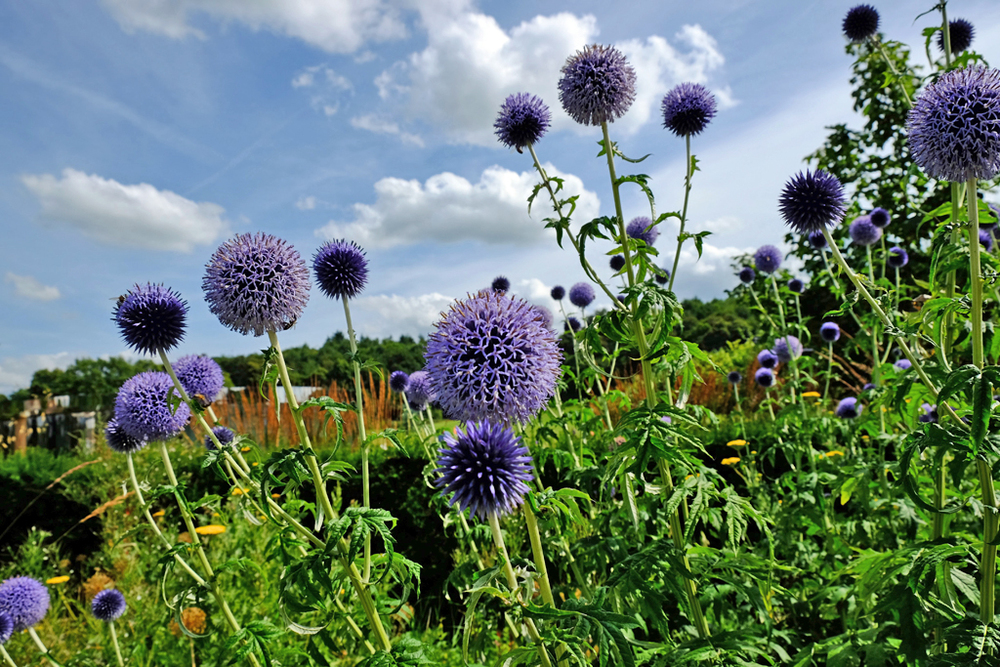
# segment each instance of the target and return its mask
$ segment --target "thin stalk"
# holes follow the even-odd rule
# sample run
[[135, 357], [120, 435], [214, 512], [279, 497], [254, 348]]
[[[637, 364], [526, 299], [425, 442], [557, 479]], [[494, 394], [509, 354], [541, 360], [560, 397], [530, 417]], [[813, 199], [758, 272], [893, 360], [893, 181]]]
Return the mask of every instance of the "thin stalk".
[[55, 659], [50, 656], [49, 651], [42, 641], [33, 626], [26, 629], [27, 630], [31, 638], [42, 655], [55, 667], [62, 667]]
[[[958, 243], [958, 227], [959, 211], [961, 204], [960, 199], [959, 184], [952, 181], [950, 185], [951, 195], [951, 216], [950, 220], [953, 227], [950, 241], [953, 246]], [[946, 362], [951, 357], [953, 341], [954, 317], [954, 311], [950, 309], [945, 316], [943, 345], [942, 350], [943, 357]], [[950, 300], [955, 297], [957, 279], [956, 270], [951, 270], [947, 276], [946, 297]], [[944, 30], [945, 39], [948, 40], [948, 30]]]
[[124, 663], [115, 628], [114, 622], [112, 621], [108, 623], [111, 638], [119, 667], [124, 667]]
[[[677, 241], [678, 241], [668, 286], [668, 292], [672, 290], [678, 267], [679, 258], [685, 238], [684, 234], [692, 177], [692, 168], [690, 135], [685, 135], [686, 147], [686, 171], [684, 196]], [[605, 133], [606, 140], [607, 142], [607, 133]]]
[[973, 178], [969, 180], [966, 199], [968, 206], [969, 229], [970, 268], [971, 296], [971, 314], [973, 358], [974, 365], [981, 369], [985, 368], [983, 338], [983, 283], [980, 260], [981, 246], [979, 239], [979, 218], [978, 213], [977, 180]]
[[785, 338], [785, 342], [788, 348], [793, 376], [794, 381], [791, 389], [792, 403], [799, 404], [796, 388], [800, 385], [800, 381], [795, 352], [790, 342], [787, 338], [790, 335], [788, 329], [781, 297], [775, 276], [773, 272], [770, 276], [779, 312], [779, 320], [781, 324], [781, 336]]
[[543, 551], [537, 519], [531, 507], [529, 502], [525, 501], [522, 506], [536, 569], [539, 574], [539, 585], [543, 600], [555, 609], [556, 605], [552, 592]]
[[771, 326], [773, 330], [779, 329], [766, 310], [763, 307], [752, 285], [748, 285], [748, 288], [753, 298], [759, 309], [766, 319]]
[[879, 49], [882, 54], [885, 61], [898, 82], [901, 92], [903, 93], [908, 105], [912, 107], [913, 103], [909, 93], [901, 78], [901, 76], [894, 64], [888, 55], [880, 39], [877, 43]]
[[[362, 505], [365, 509], [370, 507], [369, 453], [363, 409], [363, 396], [360, 365], [357, 359], [357, 347], [355, 333], [352, 322], [348, 298], [342, 297], [352, 358], [352, 363], [354, 372], [355, 402], [358, 420], [359, 435], [362, 451]], [[371, 533], [365, 535], [363, 577], [366, 582], [370, 581], [371, 561]]]
[[823, 395], [823, 401], [826, 402], [828, 395], [828, 391], [832, 374], [833, 352], [833, 344], [832, 342], [828, 344], [828, 365]]
[[13, 659], [6, 650], [2, 644], [0, 644], [0, 654], [3, 658], [8, 667], [18, 667]]
[[886, 274], [886, 269], [887, 251], [886, 244], [885, 233], [880, 235], [881, 251], [882, 262], [881, 263], [881, 279], [885, 280]]

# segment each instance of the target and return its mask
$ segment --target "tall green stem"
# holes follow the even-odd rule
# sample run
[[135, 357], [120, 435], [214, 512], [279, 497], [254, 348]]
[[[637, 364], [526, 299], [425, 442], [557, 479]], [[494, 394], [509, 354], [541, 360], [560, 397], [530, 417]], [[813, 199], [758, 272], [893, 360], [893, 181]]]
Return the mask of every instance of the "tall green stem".
[[6, 650], [2, 644], [0, 644], [0, 654], [4, 659], [5, 662], [8, 667], [18, 667], [13, 659]]
[[974, 365], [981, 369], [985, 368], [983, 338], [983, 283], [980, 260], [981, 248], [979, 237], [979, 218], [978, 214], [977, 179], [969, 179], [966, 198], [968, 206], [969, 229], [970, 268], [971, 296], [971, 314], [973, 358]]
[[[357, 414], [362, 457], [362, 490], [363, 494], [362, 503], [363, 507], [370, 508], [370, 502], [369, 454], [364, 415], [363, 395], [360, 365], [357, 358], [357, 345], [349, 305], [349, 301], [346, 297], [342, 297], [352, 358], [352, 363], [354, 372], [355, 402]], [[371, 533], [365, 535], [363, 577], [366, 582], [370, 580], [371, 560]]]
[[686, 147], [686, 165], [685, 188], [676, 249], [673, 262], [671, 274], [669, 280], [668, 291], [673, 291], [673, 286], [677, 273], [679, 258], [685, 238], [684, 234], [688, 208], [689, 196], [691, 190], [692, 172], [692, 168], [690, 135], [685, 135]]
[[778, 330], [778, 327], [768, 313], [763, 307], [751, 283], [748, 288], [753, 298], [759, 309], [766, 319], [771, 326], [773, 330]]
[[823, 395], [824, 404], [828, 396], [828, 391], [832, 374], [833, 352], [833, 344], [831, 341], [828, 345], [828, 365]]
[[47, 660], [55, 667], [62, 667], [59, 663], [52, 658], [47, 647], [44, 644], [34, 628], [30, 626], [27, 630], [32, 640], [38, 649]]
[[119, 667], [124, 667], [124, 662], [118, 640], [114, 623], [112, 620], [108, 625], [112, 642]]
[[799, 375], [797, 365], [797, 358], [794, 347], [788, 339], [789, 333], [787, 323], [784, 313], [784, 309], [782, 304], [782, 300], [775, 275], [772, 273], [770, 276], [779, 312], [779, 320], [781, 324], [781, 336], [785, 338], [785, 342], [788, 349], [794, 382], [791, 389], [792, 401], [793, 404], [798, 404], [797, 389], [800, 383]]
[[529, 502], [525, 501], [522, 506], [536, 569], [539, 574], [539, 584], [543, 600], [552, 606], [556, 607], [547, 570], [537, 519], [531, 507]]
[[[950, 186], [951, 196], [951, 220], [952, 228], [950, 241], [953, 247], [958, 243], [958, 227], [960, 203], [959, 183], [952, 182]], [[949, 309], [945, 316], [943, 344], [942, 351], [946, 364], [952, 355], [953, 334], [954, 326], [954, 311]], [[956, 270], [951, 270], [947, 276], [946, 296], [949, 301], [954, 299], [957, 281]]]

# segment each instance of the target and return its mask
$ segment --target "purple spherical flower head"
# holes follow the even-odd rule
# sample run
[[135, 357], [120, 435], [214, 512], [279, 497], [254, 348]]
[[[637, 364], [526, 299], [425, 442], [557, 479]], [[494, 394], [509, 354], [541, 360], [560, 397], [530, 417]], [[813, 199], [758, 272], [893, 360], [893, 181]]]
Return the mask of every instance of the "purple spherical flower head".
[[553, 332], [543, 325], [531, 305], [522, 300], [487, 292], [481, 292], [475, 296], [455, 303], [429, 336], [425, 354], [430, 383], [446, 416], [468, 422], [488, 419], [498, 423], [525, 422], [542, 409], [554, 394], [561, 367], [562, 355]]
[[757, 360], [761, 367], [765, 368], [772, 369], [778, 364], [778, 356], [770, 350], [765, 349], [759, 352], [757, 356]]
[[802, 294], [805, 290], [804, 282], [800, 279], [796, 278], [793, 278], [788, 281], [787, 285], [789, 289], [793, 292], [798, 294]]
[[180, 403], [175, 413], [171, 411], [168, 396], [177, 394], [171, 378], [165, 373], [149, 371], [138, 374], [125, 382], [119, 390], [116, 398], [114, 418], [123, 431], [129, 436], [139, 441], [153, 441], [166, 440], [180, 433], [190, 418], [190, 409], [186, 403]]
[[495, 291], [503, 293], [509, 291], [510, 287], [510, 283], [509, 279], [502, 275], [500, 275], [493, 280], [491, 284], [491, 289]]
[[580, 308], [585, 308], [591, 304], [595, 298], [595, 293], [593, 287], [587, 283], [580, 282], [575, 284], [570, 288], [569, 295], [569, 299], [572, 304]]
[[871, 383], [867, 383], [862, 387], [862, 392], [870, 391], [871, 390], [875, 389], [875, 385]]
[[661, 108], [664, 120], [664, 127], [678, 136], [685, 137], [695, 135], [701, 132], [716, 114], [716, 101], [714, 95], [701, 84], [693, 83], [683, 83], [676, 86], [665, 95], [661, 104]]
[[610, 258], [609, 264], [611, 269], [616, 272], [620, 271], [625, 267], [625, 261], [624, 256], [620, 255], [615, 255]]
[[516, 93], [507, 97], [503, 103], [494, 124], [495, 132], [501, 143], [509, 148], [515, 148], [519, 153], [524, 147], [538, 142], [549, 128], [551, 121], [551, 112], [547, 105], [538, 97], [527, 93]]
[[741, 282], [745, 284], [749, 284], [753, 283], [756, 277], [755, 271], [750, 266], [744, 266], [740, 271], [738, 275]]
[[772, 349], [782, 363], [788, 363], [794, 358], [800, 357], [803, 352], [803, 346], [796, 336], [788, 335], [775, 340]]
[[796, 232], [801, 235], [821, 231], [842, 221], [845, 211], [845, 197], [842, 185], [838, 179], [822, 170], [807, 170], [792, 177], [786, 185], [779, 199], [779, 210], [786, 223]]
[[100, 621], [109, 622], [116, 620], [124, 614], [127, 606], [124, 595], [116, 589], [105, 589], [97, 593], [94, 597], [91, 604], [91, 610], [94, 617]]
[[897, 269], [904, 267], [908, 262], [908, 253], [903, 249], [899, 247], [893, 247], [888, 250], [886, 258], [886, 263], [891, 267]]
[[783, 260], [783, 253], [773, 245], [764, 245], [759, 248], [754, 255], [755, 266], [757, 270], [767, 274], [771, 274], [778, 270]]
[[868, 217], [875, 226], [884, 229], [891, 221], [888, 211], [882, 207], [877, 207], [870, 212]]
[[630, 238], [637, 239], [644, 241], [647, 246], [653, 246], [660, 233], [658, 227], [654, 226], [651, 219], [642, 215], [631, 220], [626, 227], [626, 233]]
[[894, 363], [894, 367], [902, 371], [909, 370], [912, 366], [911, 362], [907, 359], [903, 358], [904, 359], [900, 359]]
[[177, 360], [173, 367], [178, 379], [190, 397], [203, 396], [205, 402], [210, 403], [214, 401], [222, 391], [224, 384], [224, 377], [221, 367], [210, 357], [203, 355], [187, 355]]
[[13, 631], [18, 632], [34, 626], [44, 618], [49, 608], [50, 598], [47, 588], [40, 582], [30, 577], [21, 576], [5, 580], [0, 586], [0, 611], [5, 611], [13, 623]]
[[552, 330], [553, 318], [552, 312], [546, 307], [539, 305], [534, 305], [533, 307], [539, 318], [540, 323], [547, 329]]
[[937, 423], [938, 419], [938, 414], [936, 409], [936, 405], [932, 405], [924, 402], [921, 407], [924, 411], [924, 414], [918, 416], [918, 421], [922, 423]]
[[340, 240], [330, 240], [318, 249], [313, 260], [313, 268], [317, 283], [322, 291], [330, 298], [354, 298], [365, 288], [368, 275], [367, 261], [364, 251], [352, 241]]
[[876, 9], [870, 5], [862, 4], [850, 9], [843, 20], [842, 26], [845, 36], [853, 42], [860, 42], [873, 36], [878, 32], [879, 15]]
[[550, 295], [553, 300], [560, 301], [565, 297], [566, 291], [564, 287], [556, 285], [551, 290]]
[[409, 375], [401, 370], [397, 370], [390, 373], [389, 386], [392, 391], [396, 393], [402, 393], [405, 389], [408, 383]]
[[865, 247], [875, 244], [882, 237], [882, 233], [881, 229], [873, 224], [869, 216], [860, 216], [853, 221], [849, 227], [849, 234], [853, 243]]
[[173, 348], [183, 339], [188, 309], [187, 303], [168, 287], [149, 283], [145, 285], [136, 285], [125, 295], [119, 299], [114, 311], [113, 319], [116, 323], [124, 340], [129, 347], [140, 353], [153, 354]]
[[115, 418], [113, 417], [108, 420], [105, 429], [105, 439], [108, 446], [114, 451], [124, 454], [129, 454], [137, 452], [148, 444], [148, 441], [136, 439], [127, 434], [120, 426]]
[[408, 380], [405, 390], [405, 396], [411, 408], [419, 412], [427, 407], [428, 404], [436, 400], [437, 395], [431, 383], [429, 373], [425, 370], [420, 370], [410, 374]]
[[[970, 47], [974, 37], [975, 32], [974, 27], [970, 22], [964, 19], [956, 19], [949, 22], [949, 35], [952, 54], [960, 53], [966, 50]], [[945, 51], [944, 32], [938, 29], [937, 34], [937, 44], [939, 49], [943, 52]]]
[[[212, 432], [215, 437], [223, 447], [229, 446], [235, 438], [235, 433], [230, 429], [224, 426], [214, 426]], [[216, 449], [215, 443], [211, 436], [206, 435], [204, 443], [207, 450], [212, 451]]]
[[610, 123], [624, 115], [635, 99], [635, 73], [622, 52], [613, 47], [601, 45], [589, 45], [569, 58], [561, 69], [561, 77], [558, 83], [560, 102], [568, 115], [579, 124], [598, 126], [606, 122]]
[[986, 252], [992, 252], [994, 244], [993, 236], [989, 230], [979, 229], [979, 238], [980, 244], [985, 248]]
[[0, 611], [0, 645], [4, 644], [9, 640], [13, 633], [14, 629], [14, 622], [10, 615], [4, 611]]
[[575, 317], [571, 316], [567, 318], [567, 319], [564, 325], [564, 330], [576, 332], [580, 330], [582, 327], [580, 320]]
[[308, 300], [310, 283], [308, 267], [297, 251], [284, 241], [268, 234], [238, 234], [219, 247], [208, 261], [202, 285], [211, 312], [217, 316], [222, 324], [245, 335], [251, 333], [256, 336], [290, 327], [300, 315]]
[[822, 232], [816, 231], [808, 233], [808, 240], [811, 246], [816, 249], [825, 249], [828, 245], [825, 237]]
[[509, 514], [519, 507], [529, 489], [527, 485], [533, 478], [532, 459], [528, 450], [509, 427], [483, 420], [467, 424], [464, 432], [456, 429], [455, 433], [445, 433], [441, 438], [443, 445], [439, 450], [436, 486], [443, 487], [444, 494], [453, 494], [449, 504], [458, 504], [462, 512], [468, 509], [482, 519]]
[[863, 405], [858, 404], [857, 398], [853, 397], [843, 398], [839, 403], [835, 411], [836, 416], [846, 419], [853, 419], [859, 416], [863, 409]]
[[766, 388], [770, 387], [774, 382], [774, 375], [772, 370], [767, 368], [759, 368], [755, 373], [754, 379], [759, 386]]
[[658, 284], [663, 285], [668, 284], [671, 275], [669, 269], [663, 268], [654, 274], [654, 279]]
[[730, 371], [727, 375], [727, 379], [730, 384], [735, 385], [741, 383], [743, 378], [742, 374], [738, 371]]
[[828, 343], [836, 342], [841, 337], [841, 330], [838, 324], [834, 322], [824, 322], [819, 329], [819, 333], [822, 340]]
[[927, 175], [935, 179], [962, 183], [971, 179], [990, 180], [1000, 173], [1000, 72], [994, 69], [978, 68], [964, 68], [946, 72], [935, 82], [928, 85], [916, 100], [910, 112], [907, 123], [909, 145], [914, 159]]

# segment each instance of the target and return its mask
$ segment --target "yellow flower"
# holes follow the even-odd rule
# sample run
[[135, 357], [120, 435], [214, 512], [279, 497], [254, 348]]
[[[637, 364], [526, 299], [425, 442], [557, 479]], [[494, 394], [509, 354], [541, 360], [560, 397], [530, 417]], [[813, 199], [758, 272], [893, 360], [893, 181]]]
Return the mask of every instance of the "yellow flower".
[[741, 461], [740, 457], [730, 457], [722, 459], [721, 464], [724, 465], [734, 465]]
[[744, 446], [748, 443], [742, 439], [737, 439], [728, 442], [726, 446], [733, 447], [739, 447]]
[[842, 456], [846, 455], [842, 451], [838, 450], [833, 450], [831, 451], [826, 453], [825, 455], [828, 459], [829, 458], [837, 456]]
[[237, 487], [232, 490], [232, 495], [236, 496], [237, 495], [241, 495], [249, 493], [249, 488], [243, 488]]
[[250, 451], [252, 449], [249, 446], [241, 448], [241, 452], [245, 453]]
[[227, 527], [220, 525], [214, 524], [212, 525], [202, 526], [195, 529], [195, 532], [201, 535], [217, 535], [225, 532]]
[[278, 493], [272, 493], [271, 496], [272, 498], [277, 499], [281, 497], [282, 496]]
[[65, 583], [69, 581], [70, 577], [66, 575], [58, 576], [46, 580], [44, 584], [51, 585], [56, 585]]
[[152, 516], [157, 518], [162, 517], [165, 515], [165, 510], [160, 510], [152, 514]]
[[820, 398], [821, 396], [822, 395], [818, 392], [814, 391], [810, 391], [808, 392], [804, 392], [802, 395], [803, 398]]

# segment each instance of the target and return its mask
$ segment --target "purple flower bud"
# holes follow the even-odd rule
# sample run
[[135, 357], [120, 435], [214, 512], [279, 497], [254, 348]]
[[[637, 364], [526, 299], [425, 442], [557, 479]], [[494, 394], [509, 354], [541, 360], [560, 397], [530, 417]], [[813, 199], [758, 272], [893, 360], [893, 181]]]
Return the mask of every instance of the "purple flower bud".
[[665, 95], [661, 104], [664, 121], [664, 127], [672, 131], [675, 135], [685, 137], [699, 134], [716, 114], [716, 103], [714, 95], [701, 84], [693, 83], [683, 83], [676, 86]]
[[645, 242], [647, 246], [653, 246], [660, 233], [658, 227], [654, 226], [651, 219], [642, 215], [631, 220], [627, 226], [626, 231], [627, 235], [631, 238], [641, 240]]
[[591, 304], [595, 298], [595, 293], [593, 287], [587, 283], [580, 282], [573, 285], [569, 292], [569, 299], [572, 304], [580, 308], [585, 308]]
[[849, 397], [841, 400], [838, 404], [835, 413], [838, 417], [846, 419], [853, 419], [859, 416], [863, 409], [863, 405], [859, 404], [856, 397]]
[[550, 295], [553, 300], [560, 301], [565, 297], [566, 291], [564, 287], [556, 285], [551, 290]]
[[840, 223], [845, 213], [845, 199], [843, 187], [838, 179], [822, 170], [811, 171], [807, 170], [792, 177], [786, 185], [779, 200], [779, 210], [786, 223], [797, 233], [801, 235], [817, 232]]
[[407, 384], [404, 392], [409, 405], [414, 410], [418, 412], [424, 410], [432, 402], [436, 400], [437, 394], [432, 385], [428, 372], [425, 370], [420, 370], [409, 375]]
[[[975, 32], [974, 27], [969, 21], [960, 18], [949, 21], [949, 38], [952, 54], [960, 53], [966, 50], [970, 47], [974, 37]], [[940, 51], [945, 52], [945, 44], [943, 30], [937, 30], [937, 44]]]
[[868, 216], [873, 224], [881, 229], [887, 227], [891, 220], [888, 211], [879, 207], [872, 210]]
[[888, 250], [888, 253], [886, 259], [888, 266], [897, 269], [904, 267], [908, 262], [908, 255], [906, 251], [899, 247], [893, 247]]
[[841, 337], [841, 330], [838, 324], [834, 322], [824, 322], [819, 329], [820, 336], [822, 340], [828, 343], [836, 342]]
[[797, 294], [802, 294], [805, 290], [805, 286], [802, 280], [797, 278], [793, 278], [788, 281], [787, 285], [790, 291]]
[[860, 216], [853, 221], [849, 227], [849, 234], [853, 242], [858, 245], [865, 247], [870, 246], [878, 242], [882, 235], [881, 229], [873, 224], [869, 216]]
[[610, 258], [610, 267], [613, 271], [617, 273], [623, 269], [625, 265], [625, 261], [624, 256], [620, 255], [615, 255]]
[[47, 588], [40, 582], [30, 577], [21, 576], [5, 580], [0, 586], [0, 610], [4, 611], [9, 616], [13, 623], [13, 631], [18, 632], [34, 626], [44, 618], [49, 608], [50, 598]]
[[177, 360], [173, 367], [180, 383], [190, 397], [194, 398], [200, 394], [208, 403], [214, 402], [224, 387], [224, 376], [221, 367], [210, 357], [203, 355], [187, 355]]
[[313, 268], [317, 282], [321, 290], [329, 297], [346, 299], [355, 298], [365, 287], [368, 275], [367, 262], [364, 251], [355, 243], [344, 240], [330, 240], [320, 247], [313, 259]]
[[500, 275], [493, 280], [491, 284], [491, 289], [497, 292], [504, 293], [510, 290], [510, 283], [509, 279], [504, 276]]
[[727, 375], [727, 379], [730, 384], [736, 385], [742, 382], [743, 378], [742, 374], [738, 371], [730, 371]]
[[116, 620], [124, 614], [127, 606], [126, 601], [123, 594], [116, 589], [107, 589], [99, 592], [94, 596], [91, 605], [91, 610], [94, 617], [100, 621], [109, 622]]
[[114, 451], [125, 454], [135, 453], [147, 445], [148, 441], [136, 439], [127, 434], [120, 426], [115, 418], [113, 417], [108, 420], [105, 429], [105, 439], [108, 446]]
[[[213, 427], [212, 432], [215, 437], [223, 447], [226, 447], [232, 443], [235, 438], [234, 431], [222, 425]], [[216, 449], [215, 443], [211, 436], [206, 435], [204, 443], [207, 450], [212, 451]]]
[[757, 250], [754, 256], [755, 266], [757, 270], [767, 274], [773, 273], [779, 269], [783, 259], [781, 251], [774, 246], [770, 245], [764, 245]]
[[818, 249], [825, 249], [828, 245], [828, 244], [824, 235], [821, 231], [815, 231], [808, 234], [808, 239], [813, 248]]
[[851, 8], [843, 20], [842, 26], [845, 36], [853, 42], [860, 42], [873, 36], [878, 32], [879, 14], [875, 8], [865, 3]]
[[501, 107], [494, 124], [495, 132], [501, 143], [509, 148], [516, 148], [520, 153], [522, 148], [538, 142], [548, 130], [551, 122], [551, 112], [542, 100], [536, 96], [525, 93], [516, 93], [507, 97]]
[[764, 388], [769, 388], [774, 382], [774, 375], [771, 369], [765, 368], [759, 368], [755, 373], [755, 380], [758, 385]]
[[757, 356], [757, 360], [761, 367], [765, 368], [772, 369], [778, 364], [778, 357], [770, 350], [765, 349], [759, 352]]
[[405, 389], [408, 383], [409, 375], [401, 370], [395, 370], [390, 375], [389, 384], [391, 391], [398, 393], [402, 393]]
[[907, 359], [903, 358], [904, 359], [900, 359], [894, 363], [894, 367], [902, 371], [909, 370], [912, 366], [911, 362]]
[[745, 284], [749, 284], [753, 283], [756, 277], [754, 270], [748, 266], [744, 266], [740, 271], [738, 275], [741, 282]]

